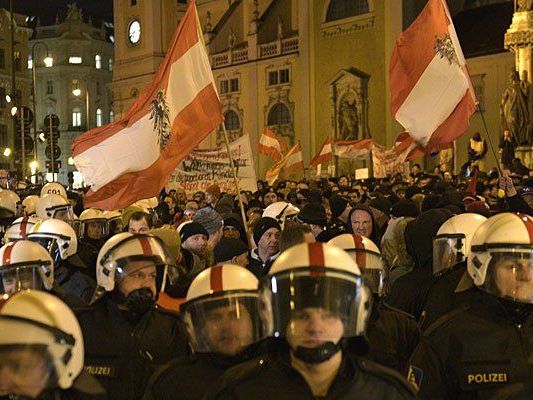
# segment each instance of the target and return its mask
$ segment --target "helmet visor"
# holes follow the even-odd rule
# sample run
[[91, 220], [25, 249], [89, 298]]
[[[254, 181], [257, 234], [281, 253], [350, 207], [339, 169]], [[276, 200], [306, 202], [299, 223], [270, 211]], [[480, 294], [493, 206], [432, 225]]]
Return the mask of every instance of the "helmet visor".
[[117, 234], [123, 232], [123, 222], [121, 217], [118, 217], [108, 220], [108, 234], [111, 235]]
[[98, 240], [104, 238], [108, 235], [108, 225], [106, 219], [99, 218], [97, 219], [82, 220], [83, 238], [87, 239]]
[[491, 251], [491, 257], [484, 283], [481, 288], [486, 291], [497, 296], [509, 299], [517, 302], [533, 304], [533, 250], [506, 249]]
[[191, 344], [195, 352], [211, 352], [221, 354], [225, 356], [235, 356], [252, 344], [266, 337], [266, 332], [260, 318], [260, 311], [258, 295], [256, 292], [242, 292], [240, 293], [228, 293], [214, 298], [210, 296], [194, 300], [184, 305], [182, 317], [186, 325]]
[[2, 379], [0, 383], [0, 396], [11, 394], [27, 395], [32, 398], [38, 398], [43, 389], [57, 387], [57, 379], [72, 357], [72, 349], [75, 343], [74, 338], [60, 330], [22, 318], [7, 316], [0, 316], [0, 330], [2, 334], [0, 340], [0, 371], [2, 371]]
[[66, 222], [72, 227], [75, 232], [77, 237], [80, 238], [81, 238], [82, 234], [82, 225], [80, 220], [76, 219], [73, 219]]
[[47, 210], [48, 216], [49, 214], [51, 219], [52, 218], [58, 219], [67, 222], [75, 219], [74, 213], [71, 205], [61, 205], [59, 206], [55, 206], [48, 209]]
[[264, 278], [260, 287], [260, 294], [268, 311], [266, 312], [271, 319], [271, 329], [274, 337], [286, 337], [304, 347], [317, 347], [326, 342], [338, 343], [341, 338], [356, 336], [361, 328], [360, 311], [363, 283], [362, 277], [342, 271], [315, 267], [284, 271]]
[[382, 257], [378, 254], [371, 251], [360, 249], [351, 249], [346, 250], [352, 257], [360, 269], [366, 283], [373, 293], [379, 295], [380, 297], [386, 295], [388, 288], [388, 268]]
[[0, 289], [2, 294], [13, 294], [19, 291], [28, 289], [43, 290], [45, 289], [43, 281], [39, 271], [40, 265], [19, 265], [17, 266], [2, 266], [0, 270]]
[[56, 263], [62, 259], [60, 249], [57, 238], [50, 236], [42, 236], [37, 233], [35, 234], [28, 234], [27, 239], [40, 245], [45, 249], [46, 249]]
[[389, 290], [389, 285], [388, 274], [387, 269], [380, 269], [368, 268], [362, 270], [362, 275], [366, 284], [372, 292], [380, 297], [383, 297], [387, 295]]
[[453, 237], [447, 236], [436, 237], [433, 241], [433, 273], [436, 277], [445, 271], [453, 267], [457, 264], [465, 260], [467, 256], [463, 253], [464, 241], [464, 235], [462, 235]]

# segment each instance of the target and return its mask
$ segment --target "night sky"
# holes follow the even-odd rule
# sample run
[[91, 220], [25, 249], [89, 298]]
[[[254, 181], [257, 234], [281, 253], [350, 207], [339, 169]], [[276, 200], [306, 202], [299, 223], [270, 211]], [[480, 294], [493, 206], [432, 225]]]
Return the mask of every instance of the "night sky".
[[[13, 0], [13, 8], [15, 12], [36, 16], [40, 17], [42, 26], [54, 23], [57, 12], [59, 11], [61, 17], [66, 16], [67, 5], [75, 2], [84, 12], [84, 20], [89, 14], [95, 24], [102, 20], [109, 22], [113, 22], [113, 0]], [[9, 0], [0, 0], [0, 7], [9, 10]]]

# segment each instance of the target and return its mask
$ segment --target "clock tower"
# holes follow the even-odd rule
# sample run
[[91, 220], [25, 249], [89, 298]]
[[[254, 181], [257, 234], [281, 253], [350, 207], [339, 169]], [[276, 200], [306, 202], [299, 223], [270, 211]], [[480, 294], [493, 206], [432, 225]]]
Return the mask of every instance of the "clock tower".
[[111, 88], [113, 92], [113, 108], [117, 119], [121, 118], [128, 110], [147, 84], [151, 81], [160, 63], [164, 57], [178, 22], [186, 9], [186, 1], [166, 0], [114, 0], [114, 29], [115, 37], [114, 50], [115, 66]]

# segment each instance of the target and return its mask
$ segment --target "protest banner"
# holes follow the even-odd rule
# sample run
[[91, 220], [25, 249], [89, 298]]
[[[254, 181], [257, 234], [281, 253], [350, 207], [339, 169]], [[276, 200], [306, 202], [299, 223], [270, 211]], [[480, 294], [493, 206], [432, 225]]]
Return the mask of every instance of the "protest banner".
[[[166, 190], [177, 189], [184, 189], [188, 197], [192, 197], [195, 192], [202, 191], [215, 183], [220, 187], [222, 192], [235, 193], [235, 186], [231, 167], [227, 151], [224, 145], [220, 147], [208, 149], [195, 149], [184, 159], [172, 173], [166, 186]], [[250, 142], [248, 135], [244, 135], [230, 144], [231, 153], [237, 170], [237, 176], [239, 180], [240, 190], [249, 190], [253, 192], [257, 191], [257, 182]]]
[[409, 174], [409, 166], [406, 160], [407, 152], [399, 153], [397, 147], [389, 148], [373, 143], [372, 148], [373, 176], [375, 178], [383, 178], [389, 175], [393, 175], [400, 173], [405, 176]]

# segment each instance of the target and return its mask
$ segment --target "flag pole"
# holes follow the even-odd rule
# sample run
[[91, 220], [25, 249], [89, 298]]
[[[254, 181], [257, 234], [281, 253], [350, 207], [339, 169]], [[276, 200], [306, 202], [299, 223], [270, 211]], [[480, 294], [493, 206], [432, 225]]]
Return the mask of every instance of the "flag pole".
[[241, 192], [239, 186], [236, 169], [234, 163], [233, 157], [232, 157], [228, 135], [225, 126], [224, 122], [222, 122], [221, 125], [228, 154], [230, 164], [232, 171], [234, 182], [241, 211], [241, 215], [246, 233], [247, 243], [251, 250], [251, 243], [250, 238], [248, 233], [246, 215], [243, 202], [242, 203]]
[[502, 169], [501, 168], [500, 163], [497, 156], [493, 146], [492, 143], [489, 133], [484, 114], [480, 107], [478, 102], [477, 108], [480, 113], [485, 131], [486, 136], [492, 153], [496, 161], [496, 164], [500, 177], [503, 177]]

